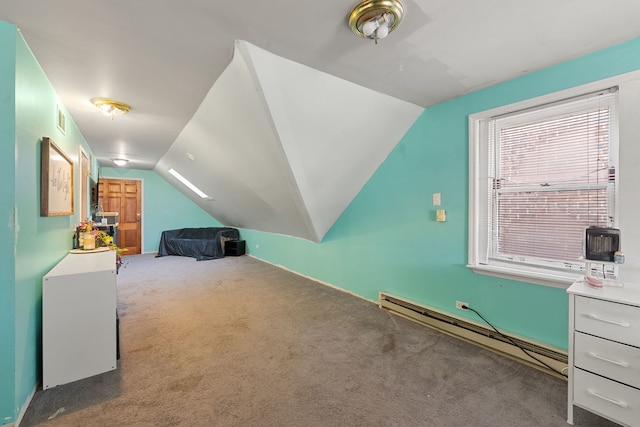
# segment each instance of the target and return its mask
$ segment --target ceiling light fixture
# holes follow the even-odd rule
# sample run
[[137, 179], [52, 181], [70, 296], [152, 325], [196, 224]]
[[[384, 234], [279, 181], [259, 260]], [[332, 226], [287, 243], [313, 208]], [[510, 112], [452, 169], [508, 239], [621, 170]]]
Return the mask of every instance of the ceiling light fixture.
[[131, 107], [127, 104], [107, 98], [92, 98], [90, 101], [101, 111], [106, 115], [111, 117], [113, 121], [115, 115], [125, 114], [131, 110]]
[[115, 158], [111, 160], [114, 164], [120, 167], [121, 167], [127, 164], [129, 160], [121, 158]]
[[399, 0], [362, 0], [351, 12], [349, 16], [349, 26], [356, 35], [374, 40], [377, 45], [377, 39], [383, 39], [398, 26], [402, 19], [404, 12], [404, 8], [402, 4]]

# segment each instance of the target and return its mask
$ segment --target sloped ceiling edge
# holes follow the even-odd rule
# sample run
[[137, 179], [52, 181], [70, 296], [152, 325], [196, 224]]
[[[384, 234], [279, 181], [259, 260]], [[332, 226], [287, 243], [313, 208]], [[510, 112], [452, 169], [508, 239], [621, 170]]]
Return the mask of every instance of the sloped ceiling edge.
[[[192, 118], [153, 170], [224, 225], [288, 235], [319, 242], [423, 110], [419, 107], [367, 89], [272, 54], [243, 41], [236, 41], [233, 59], [213, 86]], [[208, 195], [210, 199], [201, 199], [167, 172], [174, 168]]]

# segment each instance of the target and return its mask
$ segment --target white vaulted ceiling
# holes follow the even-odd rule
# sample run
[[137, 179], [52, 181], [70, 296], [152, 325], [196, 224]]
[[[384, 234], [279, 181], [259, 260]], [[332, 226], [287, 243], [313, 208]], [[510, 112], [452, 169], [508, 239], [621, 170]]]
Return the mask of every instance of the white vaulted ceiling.
[[272, 54], [243, 41], [236, 41], [233, 59], [212, 87], [190, 121], [155, 167], [155, 171], [181, 190], [187, 188], [168, 173], [169, 168], [176, 170], [214, 200], [203, 199], [187, 190], [189, 197], [225, 225], [291, 235], [319, 242], [336, 220], [422, 111], [421, 107], [371, 90]]

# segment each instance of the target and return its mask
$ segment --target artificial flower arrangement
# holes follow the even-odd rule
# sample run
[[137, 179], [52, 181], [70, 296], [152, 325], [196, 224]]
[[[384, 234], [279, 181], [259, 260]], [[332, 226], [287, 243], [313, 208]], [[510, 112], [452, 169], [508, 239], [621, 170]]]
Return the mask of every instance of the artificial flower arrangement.
[[112, 250], [116, 251], [116, 266], [118, 272], [123, 263], [122, 253], [128, 249], [119, 248], [113, 241], [113, 236], [109, 235], [103, 230], [96, 228], [91, 220], [88, 219], [81, 222], [76, 228], [74, 235], [73, 248], [76, 249], [81, 248], [85, 250], [93, 250], [97, 247], [107, 247]]

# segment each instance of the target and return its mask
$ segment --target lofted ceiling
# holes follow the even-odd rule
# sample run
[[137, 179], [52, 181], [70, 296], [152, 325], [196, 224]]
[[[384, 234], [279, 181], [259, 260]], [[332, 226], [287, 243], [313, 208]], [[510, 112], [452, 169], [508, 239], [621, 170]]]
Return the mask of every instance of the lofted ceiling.
[[199, 196], [189, 190], [186, 195], [225, 225], [291, 235], [319, 242], [336, 220], [422, 112], [421, 107], [354, 84], [270, 53], [244, 41], [236, 41], [233, 60], [216, 81], [192, 118], [156, 166], [154, 170], [177, 188], [185, 190], [185, 186], [168, 173], [171, 168], [197, 186], [205, 195]]
[[[270, 128], [269, 137], [273, 143], [267, 151], [277, 157], [264, 177], [286, 169], [288, 177], [272, 184], [287, 190], [270, 201], [264, 199], [266, 193], [252, 184], [251, 198], [233, 198], [240, 183], [227, 178], [226, 191], [220, 187], [226, 181], [219, 175], [194, 175], [200, 186], [215, 181], [220, 186], [210, 189], [234, 211], [199, 203], [223, 223], [319, 240], [382, 159], [368, 159], [359, 173], [347, 177], [355, 182], [333, 207], [339, 185], [321, 186], [317, 171], [337, 168], [343, 174], [371, 138], [356, 132], [364, 123], [337, 122], [334, 115], [326, 115], [334, 129], [323, 135], [338, 145], [355, 143], [344, 158], [328, 158], [310, 175], [301, 174], [319, 154], [311, 148], [319, 139], [301, 133], [300, 126], [290, 127], [294, 119], [311, 126], [333, 108], [369, 113], [377, 109], [365, 101], [375, 93], [395, 100], [389, 103], [406, 112], [395, 126], [388, 124], [391, 146], [376, 147], [385, 156], [407, 128], [406, 122], [420, 109], [639, 36], [640, 1], [632, 0], [605, 2], [598, 0], [483, 0], [402, 0], [406, 16], [396, 30], [378, 44], [355, 36], [348, 26], [348, 14], [358, 1], [333, 0], [259, 1], [179, 0], [111, 0], [105, 3], [82, 0], [1, 0], [0, 19], [16, 24], [57, 92], [60, 99], [86, 139], [101, 165], [112, 167], [111, 158], [124, 157], [131, 161], [124, 167], [155, 170], [173, 183], [164, 171], [170, 164], [180, 164], [186, 152], [196, 150], [194, 129], [201, 129], [225, 98], [210, 99], [217, 91], [250, 102]], [[268, 67], [281, 65], [290, 70], [304, 70], [304, 78], [315, 80], [307, 71], [314, 70], [332, 87], [350, 84], [371, 94], [345, 97], [333, 92], [334, 98], [310, 101], [309, 96], [291, 102], [296, 85], [275, 78], [279, 72]], [[249, 97], [220, 89], [225, 71], [231, 68], [239, 39], [246, 43], [244, 62], [251, 77], [247, 79], [262, 95], [249, 100]], [[292, 208], [285, 214], [295, 216], [296, 230], [241, 214], [261, 206], [279, 204], [282, 196]], [[114, 120], [104, 117], [88, 100], [94, 97], [108, 97], [131, 104], [131, 112]], [[239, 163], [250, 144], [238, 143], [230, 158]], [[283, 95], [273, 88], [276, 83], [287, 86], [289, 112], [282, 104]], [[210, 126], [206, 137], [214, 148], [216, 127]], [[247, 141], [243, 132], [238, 135], [225, 134], [228, 140]], [[335, 129], [336, 125], [345, 130], [342, 141]], [[271, 54], [271, 60], [255, 60]]]

